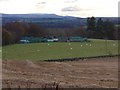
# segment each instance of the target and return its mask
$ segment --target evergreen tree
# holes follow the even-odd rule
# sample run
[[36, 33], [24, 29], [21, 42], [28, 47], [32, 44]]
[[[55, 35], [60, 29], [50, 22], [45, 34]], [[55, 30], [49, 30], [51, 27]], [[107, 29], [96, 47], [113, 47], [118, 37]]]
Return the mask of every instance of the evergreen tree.
[[91, 17], [87, 18], [87, 32], [88, 32], [87, 36], [91, 38], [95, 37], [96, 24], [96, 19], [93, 17], [89, 18]]
[[88, 24], [87, 30], [95, 31], [96, 25], [96, 19], [93, 17], [89, 18], [87, 20], [87, 26]]
[[104, 28], [105, 34], [104, 32], [104, 37], [107, 37], [109, 39], [114, 39], [115, 38], [114, 34], [115, 28], [114, 24], [108, 20], [107, 19], [104, 23]]
[[104, 20], [103, 22], [102, 18], [99, 18], [96, 25], [96, 33], [99, 39], [100, 38], [104, 38], [104, 32], [105, 34], [104, 29]]

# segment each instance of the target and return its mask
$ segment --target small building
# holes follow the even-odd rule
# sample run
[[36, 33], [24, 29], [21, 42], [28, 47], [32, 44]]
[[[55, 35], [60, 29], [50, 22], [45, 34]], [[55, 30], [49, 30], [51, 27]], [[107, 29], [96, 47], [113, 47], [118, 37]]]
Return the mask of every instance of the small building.
[[55, 38], [51, 39], [47, 39], [47, 42], [58, 42], [59, 39], [58, 38]]
[[53, 42], [58, 42], [59, 39], [57, 38], [52, 39], [55, 41]]
[[72, 36], [74, 37], [70, 37], [69, 40], [71, 42], [80, 42], [87, 41], [87, 38], [83, 38], [79, 36]]
[[51, 38], [46, 38], [32, 37], [22, 37], [20, 41], [20, 43], [34, 43], [47, 42], [69, 42], [67, 41], [72, 42], [81, 42], [88, 41], [87, 38], [83, 38], [79, 36], [74, 36], [70, 37], [65, 37]]
[[[25, 41], [29, 41], [29, 43], [37, 43], [41, 42], [41, 39], [40, 38], [32, 37], [22, 37], [20, 41], [20, 43], [25, 42]], [[21, 42], [21, 41], [22, 41], [23, 42]]]
[[29, 40], [20, 40], [20, 43], [26, 44], [29, 43]]
[[34, 37], [22, 37], [20, 41], [20, 43], [34, 43], [47, 42], [57, 42], [58, 40], [58, 38], [50, 38], [52, 39], [48, 38], [44, 38]]
[[54, 42], [54, 40], [52, 39], [47, 39], [47, 42]]

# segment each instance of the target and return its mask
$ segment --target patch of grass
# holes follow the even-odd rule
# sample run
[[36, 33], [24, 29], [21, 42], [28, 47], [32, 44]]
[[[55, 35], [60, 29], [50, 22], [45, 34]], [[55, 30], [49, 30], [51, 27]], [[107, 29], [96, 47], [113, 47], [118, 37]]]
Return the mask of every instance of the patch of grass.
[[23, 44], [18, 44], [6, 46], [4, 46], [2, 51], [3, 59], [4, 61], [4, 59], [9, 60], [7, 59], [16, 60], [40, 60], [55, 59], [66, 58], [83, 57], [96, 56], [112, 54], [112, 55], [117, 54], [118, 54], [118, 42], [113, 40], [107, 40], [107, 49], [106, 47], [105, 40], [89, 39], [92, 41], [90, 42], [62, 42], [46, 43], [39, 43]]
[[0, 59], [2, 59], [2, 47], [0, 45]]

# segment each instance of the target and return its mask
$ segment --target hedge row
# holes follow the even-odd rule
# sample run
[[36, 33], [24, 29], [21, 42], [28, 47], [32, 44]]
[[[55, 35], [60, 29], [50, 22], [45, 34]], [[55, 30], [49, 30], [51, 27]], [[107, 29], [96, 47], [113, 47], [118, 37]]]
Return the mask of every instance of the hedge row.
[[114, 57], [118, 56], [119, 58], [120, 55], [103, 55], [101, 56], [97, 56], [85, 57], [74, 58], [70, 58], [58, 59], [51, 59], [45, 60], [43, 61], [52, 62], [58, 62], [71, 61], [76, 61], [88, 59], [95, 58], [101, 58], [110, 57]]

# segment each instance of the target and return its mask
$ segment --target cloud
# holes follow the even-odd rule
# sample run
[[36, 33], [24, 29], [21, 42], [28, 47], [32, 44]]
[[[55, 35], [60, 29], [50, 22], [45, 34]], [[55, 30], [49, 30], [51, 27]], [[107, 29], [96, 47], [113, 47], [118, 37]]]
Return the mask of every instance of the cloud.
[[46, 4], [46, 2], [40, 2], [37, 4]]
[[68, 11], [80, 11], [80, 9], [76, 7], [66, 7], [64, 8], [60, 11], [65, 11], [63, 12]]
[[65, 1], [65, 3], [74, 3], [79, 1], [77, 0], [69, 0]]
[[10, 1], [8, 0], [0, 0], [0, 2], [5, 1]]
[[66, 12], [79, 11], [90, 11], [92, 9], [86, 9], [75, 6], [71, 7], [66, 7], [62, 9], [61, 10], [61, 11]]
[[44, 9], [46, 5], [46, 2], [38, 2], [35, 6], [36, 9], [39, 10]]

